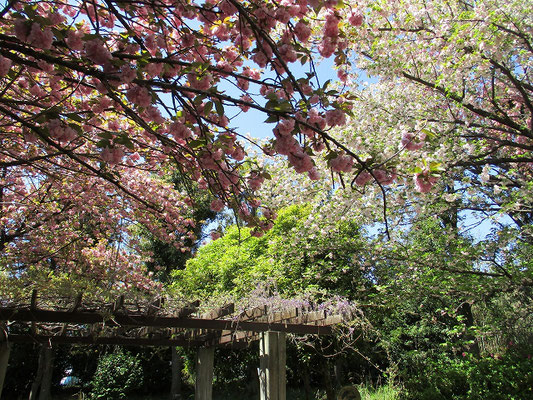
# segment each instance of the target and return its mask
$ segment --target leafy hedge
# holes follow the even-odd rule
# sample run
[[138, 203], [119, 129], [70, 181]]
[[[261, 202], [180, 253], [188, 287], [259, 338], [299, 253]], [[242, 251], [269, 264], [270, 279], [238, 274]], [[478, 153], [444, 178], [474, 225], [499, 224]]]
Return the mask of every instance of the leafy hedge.
[[143, 371], [138, 357], [119, 350], [114, 353], [107, 354], [100, 358], [98, 362], [98, 367], [91, 383], [92, 389], [90, 399], [118, 400], [127, 399], [129, 395], [142, 386], [143, 382]]

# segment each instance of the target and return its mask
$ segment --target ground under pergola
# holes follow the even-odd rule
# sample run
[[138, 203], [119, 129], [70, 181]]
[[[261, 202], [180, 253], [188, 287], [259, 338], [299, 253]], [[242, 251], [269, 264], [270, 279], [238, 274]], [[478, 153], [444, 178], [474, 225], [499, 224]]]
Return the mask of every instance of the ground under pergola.
[[295, 307], [281, 311], [272, 311], [266, 304], [236, 313], [234, 303], [204, 312], [200, 312], [199, 302], [189, 303], [175, 309], [165, 307], [166, 299], [160, 298], [147, 304], [131, 303], [127, 304], [123, 295], [110, 304], [83, 304], [81, 296], [69, 302], [62, 301], [63, 306], [40, 308], [35, 290], [27, 304], [0, 304], [0, 322], [2, 326], [0, 333], [0, 396], [6, 374], [11, 343], [41, 343], [48, 347], [57, 344], [95, 344], [151, 346], [194, 347], [198, 349], [197, 353], [195, 395], [195, 400], [210, 400], [212, 396], [212, 386], [214, 359], [214, 348], [219, 347], [241, 348], [247, 347], [254, 341], [259, 340], [260, 358], [259, 375], [261, 400], [285, 400], [286, 381], [285, 368], [286, 354], [286, 333], [298, 334], [327, 335], [333, 333], [333, 326], [350, 319], [351, 315], [332, 314], [325, 310], [317, 310], [318, 307]]

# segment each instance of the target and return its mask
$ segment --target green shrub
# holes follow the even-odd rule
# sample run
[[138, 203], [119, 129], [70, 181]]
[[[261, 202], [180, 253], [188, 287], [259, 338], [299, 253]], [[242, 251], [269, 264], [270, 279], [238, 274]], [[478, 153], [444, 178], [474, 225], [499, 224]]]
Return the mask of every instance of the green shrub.
[[458, 399], [465, 400], [524, 400], [533, 398], [533, 363], [528, 349], [512, 348], [500, 355], [477, 358], [470, 354], [464, 353], [458, 357], [450, 357], [443, 354], [433, 359], [428, 359], [423, 367], [418, 369], [418, 373], [412, 373], [405, 383], [410, 398], [420, 400]]
[[100, 358], [98, 362], [98, 367], [91, 383], [92, 389], [90, 399], [97, 399], [116, 400], [127, 399], [129, 394], [142, 386], [143, 378], [143, 371], [138, 358], [126, 352], [118, 351], [117, 352], [108, 354]]

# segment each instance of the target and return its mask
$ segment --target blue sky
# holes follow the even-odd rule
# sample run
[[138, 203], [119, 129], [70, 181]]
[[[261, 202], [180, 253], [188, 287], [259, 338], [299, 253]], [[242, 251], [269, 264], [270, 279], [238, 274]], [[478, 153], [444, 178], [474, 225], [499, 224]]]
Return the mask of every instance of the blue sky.
[[[261, 139], [273, 137], [272, 131], [274, 124], [263, 123], [267, 117], [263, 112], [251, 109], [245, 113], [240, 113], [237, 117], [233, 119], [231, 125], [241, 134], [245, 134], [249, 133], [252, 137]], [[334, 63], [332, 58], [323, 61], [315, 67], [321, 85], [328, 80], [337, 80], [336, 72], [333, 68]], [[289, 65], [292, 73], [298, 78], [304, 76], [310, 70], [307, 64], [303, 66], [297, 62]], [[227, 87], [227, 91], [229, 95], [240, 95], [237, 91]], [[251, 90], [255, 90], [251, 84]]]

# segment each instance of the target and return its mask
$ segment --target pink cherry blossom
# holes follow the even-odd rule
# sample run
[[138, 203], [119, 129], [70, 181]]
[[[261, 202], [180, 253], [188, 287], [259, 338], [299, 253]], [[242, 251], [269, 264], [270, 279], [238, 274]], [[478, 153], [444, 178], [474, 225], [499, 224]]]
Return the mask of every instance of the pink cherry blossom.
[[112, 57], [111, 53], [105, 46], [103, 42], [99, 39], [93, 39], [86, 42], [84, 46], [85, 54], [89, 59], [97, 64], [102, 65], [106, 64]]
[[419, 173], [415, 174], [414, 179], [416, 190], [421, 193], [427, 193], [431, 190], [434, 185], [438, 180], [438, 178], [434, 176], [430, 175], [430, 173], [428, 172], [421, 172], [423, 173]]
[[299, 41], [303, 42], [307, 42], [312, 32], [311, 28], [307, 25], [305, 24], [301, 21], [300, 21], [295, 25], [294, 30], [294, 32]]
[[330, 165], [333, 171], [338, 172], [350, 172], [353, 166], [353, 159], [351, 156], [345, 155], [340, 155], [330, 161]]
[[327, 14], [326, 17], [326, 22], [324, 28], [324, 34], [326, 37], [333, 38], [337, 38], [339, 34], [339, 30], [338, 26], [339, 24], [339, 20], [335, 14], [335, 13], [330, 10]]
[[0, 78], [1, 78], [7, 75], [11, 67], [12, 63], [13, 62], [9, 59], [0, 55]]
[[348, 20], [351, 25], [357, 27], [357, 26], [361, 26], [363, 21], [363, 16], [361, 13], [355, 12], [351, 14]]
[[53, 34], [50, 28], [43, 28], [37, 23], [33, 23], [31, 26], [30, 32], [27, 37], [26, 41], [36, 47], [42, 49], [50, 49], [52, 46], [53, 38]]
[[223, 201], [219, 199], [216, 199], [212, 201], [210, 205], [211, 210], [215, 211], [216, 212], [220, 212], [224, 209], [225, 205]]
[[372, 176], [368, 171], [364, 170], [362, 171], [361, 171], [355, 179], [355, 184], [359, 186], [363, 186], [365, 185], [372, 180]]
[[346, 122], [346, 115], [342, 110], [336, 109], [334, 110], [328, 110], [326, 113], [326, 123], [331, 126], [341, 126], [345, 124]]
[[397, 178], [397, 174], [395, 170], [393, 170], [377, 169], [373, 171], [374, 176], [378, 182], [379, 183], [384, 186], [392, 184]]
[[68, 46], [73, 50], [80, 51], [82, 50], [84, 45], [81, 36], [81, 32], [78, 30], [69, 30], [67, 34], [67, 36], [65, 40]]
[[422, 134], [418, 137], [411, 133], [407, 132], [402, 135], [401, 144], [404, 147], [408, 150], [413, 151], [421, 149], [424, 146], [425, 134]]
[[151, 95], [145, 87], [140, 86], [136, 85], [132, 85], [127, 91], [126, 94], [127, 98], [133, 103], [141, 107], [147, 107], [151, 105], [152, 99]]
[[120, 163], [124, 156], [124, 150], [118, 147], [107, 147], [102, 150], [101, 155], [102, 160], [112, 165], [114, 165]]

